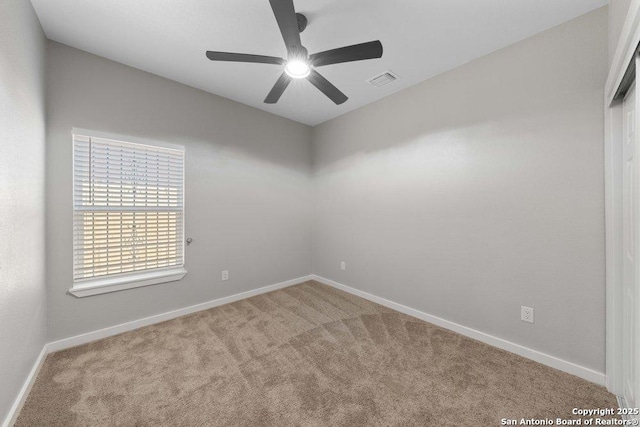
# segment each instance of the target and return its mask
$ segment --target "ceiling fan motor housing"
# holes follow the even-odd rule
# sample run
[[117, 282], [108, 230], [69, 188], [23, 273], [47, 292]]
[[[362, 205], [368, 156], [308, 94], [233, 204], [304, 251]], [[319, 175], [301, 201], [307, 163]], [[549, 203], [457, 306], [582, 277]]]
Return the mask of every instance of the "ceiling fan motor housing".
[[307, 62], [309, 57], [308, 51], [305, 47], [300, 45], [300, 46], [290, 48], [289, 50], [289, 54], [288, 59], [291, 60], [297, 60]]

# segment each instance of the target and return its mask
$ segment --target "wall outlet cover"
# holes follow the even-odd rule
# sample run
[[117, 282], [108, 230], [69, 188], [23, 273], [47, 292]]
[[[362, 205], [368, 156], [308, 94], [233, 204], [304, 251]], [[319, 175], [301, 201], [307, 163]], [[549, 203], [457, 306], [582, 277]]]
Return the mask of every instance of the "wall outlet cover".
[[521, 320], [530, 323], [534, 323], [534, 309], [530, 307], [522, 306], [521, 307]]

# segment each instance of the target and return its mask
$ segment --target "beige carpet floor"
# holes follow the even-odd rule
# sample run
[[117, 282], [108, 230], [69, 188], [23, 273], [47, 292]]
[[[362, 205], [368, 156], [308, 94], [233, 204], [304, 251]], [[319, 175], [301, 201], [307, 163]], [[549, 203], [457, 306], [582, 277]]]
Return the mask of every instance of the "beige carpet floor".
[[46, 360], [17, 421], [17, 426], [285, 426], [289, 425], [322, 426], [499, 426], [501, 418], [571, 418], [572, 408], [617, 407], [615, 398], [602, 387], [320, 284], [310, 282], [183, 317], [49, 355]]

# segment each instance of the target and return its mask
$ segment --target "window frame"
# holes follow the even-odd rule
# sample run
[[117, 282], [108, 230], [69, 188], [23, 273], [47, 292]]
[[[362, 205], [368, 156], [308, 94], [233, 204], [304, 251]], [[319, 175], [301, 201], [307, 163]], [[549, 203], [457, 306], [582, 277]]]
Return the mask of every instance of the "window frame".
[[[73, 286], [67, 292], [77, 297], [84, 297], [158, 284], [179, 281], [188, 273], [185, 267], [186, 261], [186, 244], [182, 241], [182, 265], [101, 276], [76, 280], [72, 275]], [[186, 153], [184, 146], [146, 139], [116, 134], [77, 128], [72, 128], [71, 136], [72, 148], [72, 163], [71, 167], [72, 181], [71, 197], [72, 209], [72, 216], [75, 216], [76, 211], [74, 199], [75, 185], [75, 151], [73, 147], [76, 135], [111, 140], [117, 142], [137, 144], [156, 148], [164, 148], [182, 151], [182, 216], [182, 238], [185, 239], [185, 213], [186, 209], [185, 180], [186, 173], [185, 169]], [[72, 247], [72, 272], [76, 255]], [[73, 218], [72, 231], [75, 225]], [[72, 234], [72, 246], [74, 246]]]

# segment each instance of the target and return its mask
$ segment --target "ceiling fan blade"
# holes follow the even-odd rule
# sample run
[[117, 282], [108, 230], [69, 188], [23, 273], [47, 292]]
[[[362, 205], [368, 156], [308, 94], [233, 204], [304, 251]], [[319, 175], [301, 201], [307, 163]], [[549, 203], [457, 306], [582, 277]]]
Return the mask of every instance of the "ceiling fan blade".
[[288, 52], [297, 52], [301, 46], [300, 36], [293, 0], [269, 0], [272, 9], [279, 27]]
[[265, 99], [264, 102], [268, 104], [275, 104], [280, 98], [284, 91], [288, 86], [291, 80], [291, 79], [286, 73], [282, 73], [276, 82], [274, 86]]
[[286, 61], [282, 58], [267, 56], [247, 54], [223, 52], [207, 51], [206, 54], [207, 58], [213, 61], [247, 62], [250, 63], [280, 64], [284, 64]]
[[311, 83], [322, 92], [329, 98], [337, 105], [339, 105], [347, 101], [348, 97], [338, 89], [320, 74], [316, 71], [312, 69], [307, 79]]
[[316, 67], [340, 63], [379, 58], [382, 57], [383, 52], [383, 48], [380, 41], [370, 41], [372, 42], [363, 43], [344, 47], [321, 52], [310, 55], [309, 60]]

